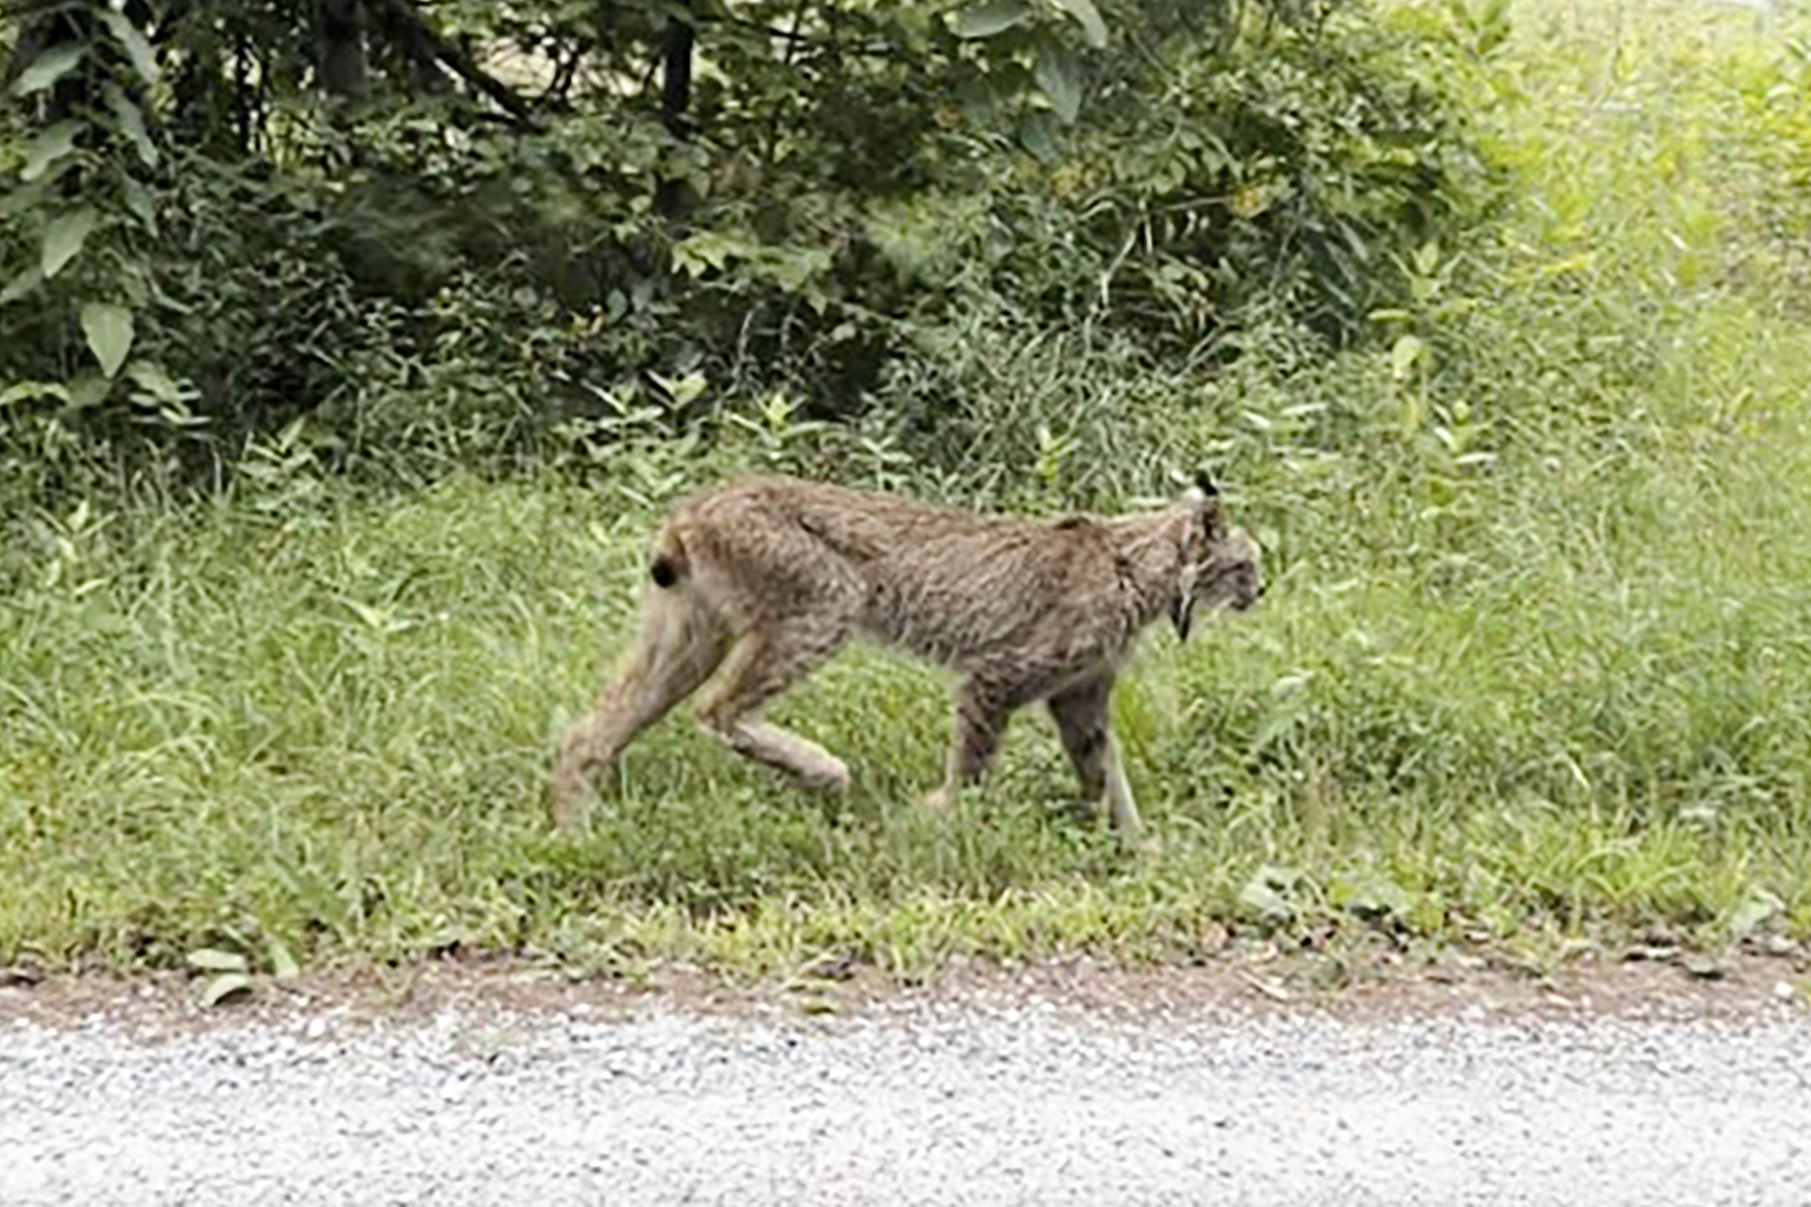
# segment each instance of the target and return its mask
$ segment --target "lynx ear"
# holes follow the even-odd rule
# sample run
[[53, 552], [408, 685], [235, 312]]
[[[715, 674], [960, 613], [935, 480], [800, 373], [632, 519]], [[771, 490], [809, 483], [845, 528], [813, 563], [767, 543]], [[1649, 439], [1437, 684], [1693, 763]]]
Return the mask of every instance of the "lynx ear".
[[1182, 501], [1197, 511], [1203, 511], [1214, 505], [1220, 494], [1219, 488], [1206, 470], [1197, 471], [1192, 484], [1182, 493]]
[[1221, 492], [1206, 469], [1198, 469], [1190, 480], [1180, 473], [1173, 472], [1172, 480], [1190, 482], [1180, 497], [1182, 501], [1192, 506], [1197, 506], [1204, 500], [1216, 497]]
[[1217, 487], [1204, 471], [1198, 477], [1195, 485], [1184, 492], [1182, 502], [1191, 512], [1194, 530], [1203, 538], [1211, 541], [1219, 538], [1223, 533], [1226, 523]]

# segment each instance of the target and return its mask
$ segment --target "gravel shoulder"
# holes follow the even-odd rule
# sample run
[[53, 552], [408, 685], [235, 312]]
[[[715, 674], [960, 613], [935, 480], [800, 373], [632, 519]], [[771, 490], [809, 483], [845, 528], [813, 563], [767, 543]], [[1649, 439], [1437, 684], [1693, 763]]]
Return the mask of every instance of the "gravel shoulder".
[[1335, 994], [1303, 994], [1286, 967], [1118, 971], [1076, 964], [954, 976], [935, 988], [903, 993], [854, 979], [737, 985], [673, 972], [655, 989], [566, 980], [532, 967], [434, 968], [309, 980], [229, 1010], [201, 1011], [181, 982], [58, 980], [0, 989], [0, 1202], [21, 1207], [55, 1204], [958, 1203], [1490, 1204], [1773, 1205], [1811, 1203], [1811, 1009], [1776, 989], [1802, 973], [1797, 962], [1754, 960], [1705, 983], [1667, 967], [1619, 965], [1541, 982], [1482, 969], [1445, 981], [1416, 978]]

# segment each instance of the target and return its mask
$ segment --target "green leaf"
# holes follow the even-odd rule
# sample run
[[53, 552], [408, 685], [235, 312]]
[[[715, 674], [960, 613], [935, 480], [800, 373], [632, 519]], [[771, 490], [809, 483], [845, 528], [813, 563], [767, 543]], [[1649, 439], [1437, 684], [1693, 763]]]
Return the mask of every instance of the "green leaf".
[[80, 319], [87, 342], [105, 376], [109, 378], [116, 376], [132, 344], [134, 336], [134, 317], [131, 309], [112, 303], [91, 302], [83, 306]]
[[20, 174], [22, 181], [32, 181], [41, 176], [50, 164], [73, 150], [75, 139], [83, 124], [71, 119], [58, 122], [40, 133], [27, 144], [25, 151], [25, 161]]
[[300, 965], [286, 944], [279, 938], [273, 936], [268, 940], [269, 958], [272, 972], [277, 980], [292, 980], [300, 975]]
[[1741, 939], [1753, 932], [1759, 925], [1784, 909], [1784, 904], [1778, 896], [1763, 887], [1751, 887], [1731, 917], [1728, 930], [1732, 939]]
[[689, 405], [704, 393], [708, 385], [708, 379], [705, 374], [695, 371], [676, 379], [669, 379], [656, 372], [649, 373], [656, 385], [668, 395], [675, 409], [681, 409]]
[[1384, 876], [1372, 873], [1337, 878], [1328, 889], [1329, 899], [1336, 905], [1362, 917], [1377, 919], [1392, 917], [1400, 920], [1407, 917], [1413, 905], [1413, 900], [1409, 893], [1394, 881]]
[[398, 622], [392, 611], [381, 606], [372, 606], [350, 597], [342, 600], [371, 631], [381, 634], [387, 634], [395, 631]]
[[191, 968], [203, 971], [244, 973], [248, 967], [245, 957], [238, 953], [210, 948], [203, 948], [189, 951], [184, 959]]
[[673, 245], [672, 253], [675, 267], [696, 279], [711, 270], [722, 271], [731, 260], [752, 258], [758, 248], [732, 235], [715, 231], [700, 231]]
[[1038, 85], [1050, 99], [1059, 118], [1066, 124], [1073, 124], [1078, 114], [1082, 98], [1083, 84], [1081, 65], [1078, 57], [1069, 47], [1053, 42], [1045, 42], [1039, 49], [1034, 76]]
[[0, 408], [33, 398], [53, 398], [67, 403], [71, 400], [68, 389], [59, 383], [27, 381], [17, 383], [0, 392]]
[[1019, 141], [1029, 152], [1042, 162], [1053, 163], [1061, 158], [1061, 151], [1058, 142], [1059, 127], [1057, 121], [1049, 112], [1039, 111], [1027, 114], [1019, 125]]
[[4, 305], [24, 296], [37, 288], [43, 281], [44, 277], [40, 267], [33, 265], [18, 274], [0, 290], [0, 305]]
[[1284, 896], [1268, 883], [1255, 879], [1243, 887], [1238, 896], [1238, 903], [1249, 911], [1267, 919], [1288, 920], [1294, 916], [1294, 908]]
[[154, 401], [167, 404], [177, 404], [187, 401], [182, 390], [159, 363], [141, 360], [137, 360], [126, 366], [126, 375]]
[[92, 372], [86, 372], [79, 375], [69, 383], [68, 390], [70, 405], [76, 408], [83, 409], [96, 406], [105, 401], [111, 391], [113, 380]]
[[1010, 91], [1004, 84], [997, 71], [984, 74], [974, 74], [960, 82], [955, 89], [953, 96], [967, 122], [980, 126], [991, 125], [1004, 101], [1008, 99]]
[[965, 9], [955, 15], [953, 29], [958, 37], [973, 39], [993, 37], [1030, 19], [1033, 13], [1031, 5], [1024, 0], [984, 0], [984, 2]]
[[14, 95], [24, 97], [53, 86], [78, 65], [86, 52], [86, 45], [77, 43], [60, 43], [41, 52], [19, 76], [12, 88]]
[[64, 169], [72, 164], [72, 160], [59, 160], [54, 169], [36, 181], [22, 184], [0, 195], [0, 219], [10, 218], [41, 207], [50, 184], [54, 182]]
[[155, 235], [157, 231], [155, 204], [149, 189], [140, 181], [128, 176], [123, 182], [123, 193], [126, 206], [143, 224], [148, 231]]
[[1269, 919], [1286, 921], [1294, 917], [1299, 910], [1290, 895], [1300, 886], [1301, 874], [1292, 869], [1268, 865], [1259, 867], [1238, 895], [1238, 902], [1249, 910]]
[[92, 207], [84, 207], [78, 210], [63, 214], [51, 222], [44, 233], [40, 259], [40, 265], [44, 279], [52, 279], [80, 251], [87, 237], [98, 223], [98, 215]]
[[100, 15], [110, 32], [126, 51], [139, 75], [148, 84], [154, 84], [159, 76], [155, 51], [146, 37], [124, 14], [109, 8], [102, 11]]
[[147, 167], [155, 167], [157, 162], [157, 150], [148, 133], [141, 110], [115, 85], [108, 83], [105, 89], [105, 97], [117, 123], [118, 128], [133, 144], [140, 158]]
[[207, 1008], [213, 1008], [251, 994], [254, 987], [250, 977], [243, 973], [228, 972], [211, 979], [201, 996], [201, 1004]]
[[1423, 340], [1412, 334], [1404, 334], [1396, 340], [1391, 350], [1390, 358], [1393, 375], [1398, 380], [1403, 379], [1422, 354], [1424, 349]]
[[1108, 42], [1108, 30], [1093, 0], [1056, 0], [1057, 4], [1080, 24], [1087, 43], [1095, 49], [1104, 49]]

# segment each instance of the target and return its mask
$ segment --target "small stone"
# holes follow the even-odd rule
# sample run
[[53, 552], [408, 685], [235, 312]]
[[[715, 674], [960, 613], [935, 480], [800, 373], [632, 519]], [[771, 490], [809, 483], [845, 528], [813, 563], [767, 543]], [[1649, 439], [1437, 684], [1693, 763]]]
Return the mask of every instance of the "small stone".
[[1776, 1000], [1789, 1003], [1797, 999], [1799, 993], [1791, 983], [1784, 981], [1780, 981], [1773, 986], [1772, 995]]
[[1699, 954], [1685, 956], [1680, 962], [1680, 967], [1693, 979], [1707, 981], [1718, 981], [1726, 979], [1729, 974], [1728, 968], [1713, 956]]

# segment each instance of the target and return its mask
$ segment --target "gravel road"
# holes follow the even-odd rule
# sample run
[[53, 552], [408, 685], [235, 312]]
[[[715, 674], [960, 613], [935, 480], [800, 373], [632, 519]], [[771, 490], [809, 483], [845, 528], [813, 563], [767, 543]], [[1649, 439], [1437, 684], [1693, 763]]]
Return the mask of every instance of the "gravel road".
[[1747, 1021], [1501, 1021], [1472, 1016], [1345, 1022], [1314, 1013], [1173, 1012], [1113, 1021], [1039, 999], [877, 1007], [844, 1017], [728, 1017], [655, 1001], [621, 1016], [469, 1006], [355, 1024], [326, 1011], [147, 1036], [117, 1019], [0, 1022], [0, 1202], [12, 1207], [58, 1204], [534, 1204], [1249, 1204], [1258, 1205], [1563, 1204], [1567, 1207], [1811, 1204], [1811, 1020], [1801, 1008], [1760, 1014]]

